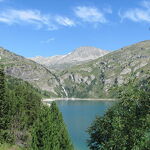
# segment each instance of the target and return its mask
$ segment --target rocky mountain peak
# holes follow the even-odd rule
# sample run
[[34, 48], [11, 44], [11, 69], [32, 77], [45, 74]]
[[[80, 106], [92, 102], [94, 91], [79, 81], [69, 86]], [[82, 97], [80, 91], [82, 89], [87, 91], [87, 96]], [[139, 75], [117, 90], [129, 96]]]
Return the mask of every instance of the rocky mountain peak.
[[71, 57], [76, 60], [80, 59], [79, 60], [81, 61], [95, 59], [99, 57], [103, 56], [109, 52], [95, 47], [85, 46], [86, 47], [81, 47], [76, 49], [69, 55], [67, 55]]
[[72, 52], [69, 53], [65, 55], [61, 55], [46, 57], [38, 56], [33, 58], [29, 58], [32, 60], [36, 62], [46, 66], [50, 68], [57, 69], [64, 68], [70, 66], [76, 65], [77, 64], [81, 64], [81, 63], [96, 59], [107, 54], [108, 53], [110, 52], [97, 48], [88, 46], [84, 46], [86, 47], [81, 47], [76, 49]]

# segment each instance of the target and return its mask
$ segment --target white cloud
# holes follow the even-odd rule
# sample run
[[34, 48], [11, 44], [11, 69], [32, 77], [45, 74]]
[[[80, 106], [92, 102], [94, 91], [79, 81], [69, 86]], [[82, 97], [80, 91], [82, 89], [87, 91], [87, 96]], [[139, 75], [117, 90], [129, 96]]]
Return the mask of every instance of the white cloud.
[[50, 30], [58, 29], [56, 28], [58, 27], [54, 25], [51, 21], [50, 16], [44, 15], [42, 15], [40, 11], [36, 10], [20, 10], [10, 9], [5, 11], [4, 11], [0, 13], [0, 22], [6, 23], [10, 25], [15, 24], [34, 24], [37, 28], [41, 28], [45, 26]]
[[107, 21], [104, 15], [105, 14], [101, 12], [101, 11], [94, 7], [79, 6], [74, 9], [75, 15], [83, 20], [83, 21], [87, 22], [102, 23], [106, 23]]
[[35, 26], [39, 29], [42, 28], [47, 28], [49, 30], [55, 30], [59, 28], [59, 26], [70, 26], [70, 27], [75, 25], [74, 21], [68, 18], [69, 17], [56, 16], [52, 16], [49, 14], [47, 15], [43, 14], [38, 10], [24, 10], [8, 9], [9, 10], [1, 11], [0, 14], [0, 22], [2, 22], [10, 25], [17, 24], [23, 25], [26, 24], [31, 24]]
[[55, 40], [55, 38], [50, 38], [44, 41], [41, 41], [41, 43], [47, 44]]
[[77, 25], [79, 25], [81, 20], [87, 22], [94, 23], [95, 27], [99, 25], [99, 23], [104, 23], [108, 22], [105, 17], [104, 13], [112, 13], [112, 11], [110, 7], [105, 9], [101, 9], [103, 10], [103, 12], [96, 8], [97, 7], [92, 7], [78, 6], [80, 7], [76, 7], [74, 10], [75, 15], [77, 16], [79, 20], [76, 20], [76, 23], [73, 19], [66, 17], [68, 16], [45, 14], [42, 13], [38, 10], [31, 10], [33, 9], [24, 10], [12, 9], [0, 10], [0, 23], [4, 23], [10, 25], [18, 24], [19, 25], [33, 25], [38, 29], [44, 28], [50, 30], [54, 30], [58, 29], [62, 26], [67, 27], [73, 27]]
[[120, 11], [119, 14], [120, 18], [121, 16], [122, 22], [124, 19], [128, 19], [131, 20], [135, 22], [140, 22], [144, 21], [146, 22], [150, 22], [150, 1], [142, 1], [141, 6], [143, 7], [139, 8], [133, 8], [121, 13]]
[[56, 17], [56, 22], [60, 24], [60, 25], [67, 26], [75, 26], [75, 22], [67, 17], [57, 16]]
[[1, 17], [0, 15], [0, 22], [1, 22], [5, 23], [10, 24], [10, 20], [7, 18]]

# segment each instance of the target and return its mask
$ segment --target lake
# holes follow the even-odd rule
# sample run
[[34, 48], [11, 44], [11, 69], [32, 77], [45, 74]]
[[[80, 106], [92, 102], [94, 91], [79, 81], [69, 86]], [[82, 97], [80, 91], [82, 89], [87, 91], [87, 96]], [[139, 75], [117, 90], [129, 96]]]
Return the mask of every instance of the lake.
[[114, 102], [110, 101], [105, 101], [83, 100], [59, 100], [61, 101], [56, 101], [57, 104], [61, 112], [62, 112], [65, 123], [67, 126], [69, 134], [75, 148], [75, 150], [88, 150], [87, 144], [86, 141], [88, 139], [88, 135], [86, 132], [87, 129], [95, 118], [97, 114], [98, 115], [103, 116], [103, 115], [105, 112]]

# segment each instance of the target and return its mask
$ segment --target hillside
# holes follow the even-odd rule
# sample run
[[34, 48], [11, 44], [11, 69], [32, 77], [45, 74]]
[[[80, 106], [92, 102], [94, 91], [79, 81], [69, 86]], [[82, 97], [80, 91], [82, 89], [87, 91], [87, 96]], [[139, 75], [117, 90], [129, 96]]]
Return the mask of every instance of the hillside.
[[52, 102], [50, 107], [42, 103], [41, 98], [42, 100], [43, 95], [39, 90], [35, 88], [27, 82], [22, 80], [11, 77], [4, 74], [4, 69], [2, 65], [0, 65], [0, 123], [0, 149], [12, 149], [16, 150], [23, 149], [29, 150], [30, 149], [35, 149], [39, 150], [48, 149], [56, 149], [63, 150], [65, 149], [72, 150], [73, 146], [70, 140], [67, 129], [64, 123], [62, 115], [59, 110], [55, 102]]
[[138, 79], [140, 79], [147, 75], [150, 75], [150, 73], [146, 74], [150, 69], [150, 41], [145, 41], [129, 46], [120, 49], [88, 63], [79, 66], [73, 67], [70, 69], [62, 71], [59, 75], [59, 76], [61, 83], [65, 88], [68, 95], [68, 97], [89, 97], [95, 98], [104, 97], [108, 97], [110, 96], [109, 89], [117, 85], [121, 85], [122, 83], [126, 82], [129, 77], [134, 74]]
[[89, 61], [96, 59], [105, 55], [110, 52], [98, 48], [92, 47], [81, 47], [74, 50], [74, 51], [68, 54], [64, 55], [60, 55], [48, 57], [36, 56], [38, 57], [30, 58], [30, 59], [36, 62], [45, 66], [50, 69], [54, 69], [58, 70], [62, 69], [62, 70], [66, 68], [71, 67], [75, 65], [82, 64]]
[[42, 65], [18, 55], [15, 54], [1, 48], [0, 47], [1, 61], [6, 67], [6, 73], [15, 77], [20, 78], [43, 90], [51, 92], [51, 97], [64, 97], [87, 98], [99, 98], [110, 97], [113, 95], [109, 91], [110, 88], [120, 85], [126, 82], [129, 77], [134, 75], [139, 79], [143, 78], [146, 76], [150, 75], [148, 72], [150, 69], [150, 41], [148, 40], [142, 42], [125, 47], [113, 52], [107, 54], [99, 58], [83, 64], [77, 65], [62, 71], [57, 71], [57, 73], [54, 73]]
[[[6, 74], [10, 75], [14, 77], [22, 79], [30, 83], [36, 87], [42, 89], [40, 90], [45, 90], [50, 92], [52, 96], [63, 96], [64, 92], [64, 90], [56, 76], [56, 75], [49, 70], [47, 69], [43, 66], [30, 60], [23, 57], [15, 54], [9, 51], [2, 48], [0, 48], [0, 63], [5, 65], [5, 70]], [[58, 88], [59, 90], [59, 92], [55, 92], [57, 91]]]

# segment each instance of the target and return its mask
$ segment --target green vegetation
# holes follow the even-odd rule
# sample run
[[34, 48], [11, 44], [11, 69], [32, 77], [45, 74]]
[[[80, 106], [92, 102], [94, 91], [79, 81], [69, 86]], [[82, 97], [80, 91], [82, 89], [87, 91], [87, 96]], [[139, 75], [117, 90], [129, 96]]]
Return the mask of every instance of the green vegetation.
[[[150, 69], [150, 40], [131, 45], [112, 52], [104, 56], [92, 61], [75, 66], [70, 68], [69, 66], [64, 70], [55, 71], [53, 72], [42, 65], [41, 65], [23, 57], [15, 54], [7, 50], [0, 48], [1, 58], [1, 63], [5, 65], [7, 73], [12, 76], [16, 77], [28, 82], [34, 86], [43, 90], [47, 90], [50, 94], [47, 94], [51, 97], [66, 97], [66, 91], [68, 96], [68, 97], [85, 98], [111, 98], [111, 94], [109, 91], [110, 88], [114, 87], [114, 84], [121, 85], [127, 82], [127, 79], [134, 73], [138, 79], [145, 78], [146, 74]], [[65, 92], [63, 91], [65, 87]]]
[[[66, 128], [63, 121], [62, 116], [57, 107], [55, 102], [52, 102], [50, 109], [44, 105], [41, 111], [39, 112], [39, 116], [35, 124], [33, 132], [33, 138], [32, 147], [36, 150], [72, 150], [73, 148], [68, 137], [68, 133], [66, 132]], [[47, 114], [52, 114], [50, 115]]]
[[97, 117], [96, 119], [88, 130], [89, 136], [90, 134], [90, 138], [88, 141], [88, 145], [90, 149], [95, 150], [112, 150], [149, 150], [150, 148], [150, 78], [138, 82], [135, 80], [129, 81], [129, 83], [124, 85], [118, 89], [118, 97], [120, 100], [113, 106], [109, 109], [103, 117]]
[[5, 143], [6, 144], [1, 144], [0, 146], [0, 150], [26, 150], [18, 146], [14, 145], [7, 144]]
[[113, 98], [110, 96], [112, 96], [109, 89], [113, 87], [116, 85], [120, 86], [124, 83], [126, 83], [129, 77], [133, 74], [140, 80], [145, 77], [147, 72], [150, 71], [150, 41], [145, 41], [138, 43], [121, 49], [110, 53], [104, 56], [97, 59], [84, 64], [72, 67], [68, 69], [62, 71], [57, 75], [62, 81], [63, 85], [68, 93], [69, 97], [92, 98]]
[[[4, 65], [7, 73], [8, 74], [14, 77], [16, 77], [23, 80], [28, 82], [35, 87], [40, 89], [43, 90], [47, 90], [46, 95], [48, 94], [48, 96], [53, 96], [57, 97], [57, 93], [52, 91], [54, 91], [54, 88], [60, 87], [59, 83], [56, 78], [54, 74], [49, 70], [43, 66], [35, 62], [18, 55], [5, 49], [1, 48], [0, 47], [0, 52], [1, 56], [0, 63]], [[56, 85], [52, 84], [54, 83], [58, 84]]]
[[61, 114], [58, 109], [55, 103], [52, 103], [50, 108], [42, 103], [41, 100], [43, 96], [43, 92], [40, 91], [32, 86], [28, 83], [21, 80], [9, 76], [5, 76], [3, 69], [3, 67], [0, 67], [0, 117], [1, 115], [0, 122], [0, 149], [8, 149], [12, 147], [16, 147], [15, 149], [21, 150], [19, 149], [48, 150], [72, 150], [73, 148]]

